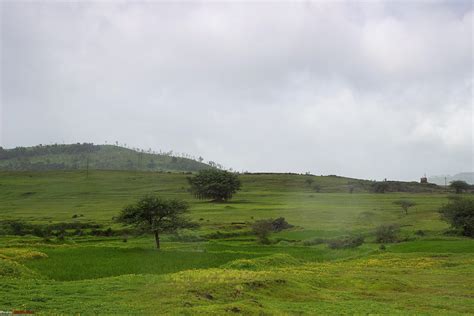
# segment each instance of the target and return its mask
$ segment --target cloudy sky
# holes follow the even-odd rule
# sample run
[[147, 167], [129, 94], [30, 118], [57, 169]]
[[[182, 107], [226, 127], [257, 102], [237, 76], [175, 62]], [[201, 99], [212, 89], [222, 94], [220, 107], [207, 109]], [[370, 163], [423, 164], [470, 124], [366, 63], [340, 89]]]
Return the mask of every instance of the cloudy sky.
[[238, 170], [312, 172], [316, 174], [336, 174], [362, 178], [418, 180], [421, 175], [452, 174], [473, 169], [473, 6], [471, 1], [425, 1], [277, 2], [207, 3], [131, 2], [1, 1], [1, 70], [0, 145], [7, 148], [39, 144], [80, 142], [111, 143], [117, 141], [135, 147], [171, 150], [202, 156]]

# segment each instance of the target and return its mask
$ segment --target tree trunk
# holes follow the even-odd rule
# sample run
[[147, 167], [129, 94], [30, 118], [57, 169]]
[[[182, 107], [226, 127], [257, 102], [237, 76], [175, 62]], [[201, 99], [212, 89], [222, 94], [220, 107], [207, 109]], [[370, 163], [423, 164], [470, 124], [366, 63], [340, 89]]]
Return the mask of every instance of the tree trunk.
[[160, 240], [158, 231], [155, 231], [154, 233], [156, 245], [157, 249], [160, 249]]

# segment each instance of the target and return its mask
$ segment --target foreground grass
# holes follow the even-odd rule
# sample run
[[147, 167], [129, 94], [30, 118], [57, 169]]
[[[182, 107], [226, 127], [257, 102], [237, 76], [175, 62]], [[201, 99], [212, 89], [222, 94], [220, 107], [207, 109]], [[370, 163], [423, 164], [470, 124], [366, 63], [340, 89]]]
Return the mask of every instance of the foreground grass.
[[[215, 268], [194, 269], [168, 274], [129, 274], [112, 277], [72, 281], [56, 281], [46, 278], [4, 278], [2, 283], [4, 291], [0, 301], [2, 308], [25, 308], [47, 313], [75, 313], [80, 312], [105, 314], [142, 312], [149, 314], [232, 314], [237, 312], [250, 315], [263, 312], [273, 314], [298, 314], [383, 313], [397, 314], [416, 313], [448, 315], [469, 314], [473, 308], [474, 259], [471, 255], [446, 253], [394, 253], [389, 250], [363, 257], [315, 263], [299, 260], [287, 254], [277, 254], [250, 259], [239, 259]], [[85, 248], [83, 253], [88, 254], [89, 249]], [[53, 255], [49, 260], [56, 260]]]

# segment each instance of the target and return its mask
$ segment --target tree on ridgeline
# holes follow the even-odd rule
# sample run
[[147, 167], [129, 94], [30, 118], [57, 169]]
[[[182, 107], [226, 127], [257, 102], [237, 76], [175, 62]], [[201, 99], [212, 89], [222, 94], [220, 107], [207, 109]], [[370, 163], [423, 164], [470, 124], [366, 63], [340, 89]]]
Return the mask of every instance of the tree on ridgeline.
[[195, 228], [197, 225], [189, 220], [185, 215], [189, 210], [188, 204], [184, 201], [173, 199], [165, 199], [155, 196], [149, 195], [142, 198], [135, 203], [125, 207], [121, 212], [117, 220], [119, 222], [132, 225], [144, 232], [153, 233], [157, 249], [160, 249], [160, 234], [165, 233], [175, 233], [178, 229], [189, 228]]
[[455, 190], [456, 194], [460, 194], [464, 191], [468, 190], [470, 187], [470, 186], [467, 182], [460, 180], [451, 181], [449, 186]]
[[241, 184], [240, 180], [236, 174], [224, 170], [212, 169], [200, 170], [195, 176], [188, 178], [191, 194], [192, 192], [197, 199], [212, 199], [213, 201], [220, 202], [229, 200], [241, 188]]

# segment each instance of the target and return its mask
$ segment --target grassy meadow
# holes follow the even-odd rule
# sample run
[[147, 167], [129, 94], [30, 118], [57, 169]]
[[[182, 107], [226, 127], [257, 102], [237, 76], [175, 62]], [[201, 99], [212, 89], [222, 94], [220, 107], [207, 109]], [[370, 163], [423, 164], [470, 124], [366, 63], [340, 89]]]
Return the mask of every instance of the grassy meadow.
[[[59, 223], [83, 223], [100, 224], [105, 229], [119, 230], [123, 227], [113, 220], [124, 206], [149, 193], [184, 199], [190, 203], [192, 220], [200, 224], [200, 229], [164, 236], [161, 251], [154, 250], [154, 239], [149, 235], [79, 236], [53, 237], [46, 239], [28, 234], [23, 236], [0, 235], [0, 275], [1, 283], [0, 310], [32, 310], [40, 314], [174, 314], [193, 315], [199, 314], [288, 315], [341, 314], [427, 314], [450, 315], [471, 314], [474, 309], [474, 240], [450, 233], [449, 225], [439, 219], [438, 208], [448, 201], [446, 192], [437, 188], [418, 193], [370, 193], [370, 182], [339, 177], [312, 177], [322, 190], [315, 192], [306, 183], [308, 176], [284, 174], [241, 174], [242, 190], [228, 203], [214, 203], [195, 199], [188, 191], [187, 175], [182, 173], [118, 171], [94, 171], [0, 172], [0, 221], [19, 220], [35, 225], [51, 225]], [[282, 217], [295, 227], [271, 235], [272, 245], [260, 245], [250, 231], [250, 226], [255, 220]], [[400, 224], [400, 243], [385, 244], [384, 250], [375, 241], [374, 231], [379, 224]], [[332, 249], [318, 241], [356, 235], [364, 237], [365, 243], [356, 248]], [[393, 202], [403, 197], [417, 203], [406, 214]]]

